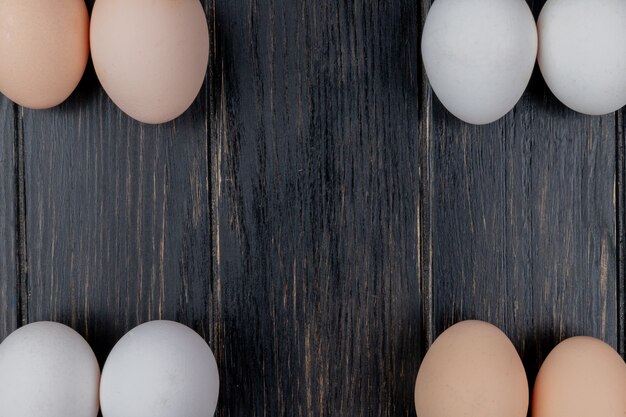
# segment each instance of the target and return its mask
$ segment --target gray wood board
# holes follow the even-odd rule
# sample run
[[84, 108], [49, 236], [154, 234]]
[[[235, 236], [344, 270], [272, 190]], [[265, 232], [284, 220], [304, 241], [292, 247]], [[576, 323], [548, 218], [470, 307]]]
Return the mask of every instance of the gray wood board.
[[385, 416], [413, 415], [413, 383], [420, 359], [421, 309], [418, 270], [418, 100], [420, 79], [417, 40], [419, 4], [411, 1], [354, 3], [293, 1], [289, 2], [217, 1], [215, 6], [216, 46], [212, 59], [211, 145], [212, 189], [215, 224], [215, 276], [225, 328], [225, 378], [231, 389], [224, 392], [224, 416], [333, 416], [340, 415]]
[[16, 196], [17, 186], [17, 138], [15, 130], [15, 117], [13, 104], [4, 97], [0, 96], [0, 342], [17, 327], [20, 313], [19, 302], [19, 285], [17, 239], [18, 220], [16, 216], [18, 200]]
[[144, 321], [156, 319], [176, 320], [191, 326], [212, 344], [213, 329], [218, 325], [211, 313], [213, 296], [211, 292], [212, 272], [210, 209], [207, 155], [207, 93], [205, 87], [187, 113], [174, 122], [159, 126], [142, 125], [125, 116], [109, 99], [98, 84], [91, 66], [78, 89], [61, 107], [46, 111], [24, 111], [24, 118], [27, 239], [29, 296], [27, 300], [29, 321], [56, 320], [69, 324], [86, 337], [102, 363], [114, 344], [127, 330]]

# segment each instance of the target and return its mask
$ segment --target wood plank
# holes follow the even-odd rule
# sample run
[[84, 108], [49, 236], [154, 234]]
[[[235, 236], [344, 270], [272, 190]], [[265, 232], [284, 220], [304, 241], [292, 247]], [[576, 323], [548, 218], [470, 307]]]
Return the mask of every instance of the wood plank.
[[626, 325], [626, 188], [626, 134], [624, 114], [625, 110], [621, 110], [617, 115], [617, 191], [616, 205], [617, 211], [617, 233], [618, 253], [617, 276], [618, 298], [618, 343], [619, 351], [626, 360], [626, 335], [625, 331]]
[[[418, 225], [419, 229], [418, 238], [419, 258], [418, 262], [419, 268], [419, 277], [421, 288], [422, 316], [423, 327], [422, 336], [422, 354], [425, 354], [429, 346], [433, 343], [435, 336], [434, 318], [433, 281], [432, 225], [434, 197], [432, 183], [433, 111], [433, 92], [430, 87], [423, 63], [420, 58], [420, 76], [421, 80], [420, 89], [419, 136], [419, 201], [418, 212], [419, 218]], [[418, 45], [421, 45], [421, 31], [430, 8], [430, 1], [420, 1], [420, 29]]]
[[8, 99], [0, 95], [0, 237], [0, 342], [17, 328], [19, 312], [19, 279], [17, 263], [17, 230], [18, 220], [16, 216], [17, 199], [16, 194], [16, 140], [14, 128], [15, 121], [13, 105]]
[[239, 1], [215, 0], [216, 49], [212, 57], [211, 148], [215, 241], [214, 286], [225, 328], [221, 341], [224, 356], [223, 381], [230, 388], [224, 391], [219, 416], [413, 416], [413, 384], [421, 356], [422, 310], [418, 266], [419, 62], [417, 42], [421, 5], [414, 1], [330, 2], [254, 0]]
[[550, 94], [539, 74], [535, 74], [530, 89], [513, 112], [500, 121], [487, 127], [471, 127], [455, 119], [437, 101], [434, 106], [433, 186], [433, 264], [436, 330], [440, 332], [458, 320], [474, 318], [487, 320], [501, 327], [511, 338], [520, 351], [532, 380], [544, 356], [563, 338], [581, 334], [599, 337], [617, 348], [618, 341], [616, 216], [614, 202], [616, 162], [616, 116], [588, 117], [570, 111]]
[[78, 89], [61, 107], [46, 111], [24, 111], [24, 130], [26, 161], [26, 187], [29, 284], [28, 321], [55, 320], [68, 324], [84, 334], [102, 362], [114, 344], [125, 332], [139, 323], [154, 319], [171, 319], [190, 325], [212, 344], [210, 334], [214, 321], [210, 308], [211, 245], [208, 186], [207, 127], [207, 89], [203, 90], [189, 111], [174, 122], [159, 126], [141, 125], [121, 113], [104, 94], [91, 67]]

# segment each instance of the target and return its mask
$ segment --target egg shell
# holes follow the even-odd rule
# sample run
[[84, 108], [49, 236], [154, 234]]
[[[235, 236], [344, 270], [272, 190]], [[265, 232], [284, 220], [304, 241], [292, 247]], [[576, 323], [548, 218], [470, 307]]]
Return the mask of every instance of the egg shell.
[[626, 417], [626, 366], [617, 352], [603, 341], [589, 337], [574, 337], [561, 342], [547, 357], [541, 367], [536, 379], [533, 391], [532, 410], [532, 417], [571, 417], [582, 416], [605, 417]]
[[34, 109], [41, 109], [53, 107], [65, 101], [76, 88], [84, 73], [89, 55], [89, 17], [84, 0], [58, 0], [52, 1], [30, 0], [0, 0], [0, 92], [19, 105]]
[[155, 124], [162, 123], [175, 119], [187, 110], [195, 100], [203, 84], [208, 63], [209, 45], [208, 26], [203, 8], [199, 0], [97, 0], [92, 11], [91, 36], [92, 58], [97, 75], [104, 89], [116, 105], [133, 118], [144, 123]]
[[427, 352], [418, 373], [415, 390], [415, 402], [418, 417], [527, 417], [529, 398], [528, 384], [524, 368], [515, 347], [503, 332], [493, 325], [479, 321], [465, 321], [452, 326], [440, 335]]
[[494, 122], [510, 111], [520, 99], [528, 84], [534, 68], [537, 52], [537, 32], [534, 18], [525, 0], [436, 0], [430, 9], [424, 26], [421, 45], [423, 61], [430, 85], [443, 105], [458, 118], [466, 122], [479, 125]]
[[626, 105], [626, 0], [548, 0], [541, 11], [538, 21], [539, 39], [539, 50], [538, 61], [543, 76], [550, 89], [559, 100], [575, 111], [590, 115], [601, 115], [611, 113]]
[[216, 408], [219, 391], [219, 376], [216, 362], [210, 348], [200, 336], [189, 328], [181, 324], [169, 321], [153, 321], [138, 326], [125, 335], [115, 346], [106, 361], [102, 374], [100, 393], [101, 405], [103, 417], [212, 417]]
[[100, 371], [95, 355], [85, 340], [72, 329], [59, 323], [37, 322], [20, 328], [7, 337], [0, 346], [0, 416], [7, 417], [94, 417], [98, 416], [99, 402], [98, 394], [100, 375]]

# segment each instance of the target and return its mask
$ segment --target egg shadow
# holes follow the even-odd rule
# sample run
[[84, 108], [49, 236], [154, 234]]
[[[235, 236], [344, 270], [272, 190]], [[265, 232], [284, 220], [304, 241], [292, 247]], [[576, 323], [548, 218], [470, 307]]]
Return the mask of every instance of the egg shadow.
[[63, 112], [70, 113], [77, 113], [86, 106], [88, 106], [94, 102], [100, 94], [102, 90], [90, 57], [83, 76], [77, 87], [66, 101], [62, 104], [61, 109]]
[[524, 349], [521, 353], [522, 360], [525, 368], [529, 384], [529, 391], [531, 400], [529, 406], [528, 417], [531, 417], [532, 399], [533, 390], [537, 375], [545, 359], [558, 343], [571, 335], [562, 336], [558, 335], [558, 329], [547, 326], [539, 326], [539, 328], [531, 329], [527, 329], [525, 333], [524, 344]]
[[[76, 320], [76, 330], [83, 335], [92, 348], [97, 359], [101, 370], [103, 370], [106, 360], [111, 351], [117, 342], [128, 330], [124, 324], [119, 322], [112, 313], [100, 312], [91, 313], [88, 323], [83, 318]], [[98, 416], [102, 417], [102, 412], [99, 410]]]
[[[89, 58], [83, 75], [79, 83], [73, 92], [63, 104], [62, 107], [63, 111], [70, 112], [75, 112], [85, 105], [91, 103], [102, 89], [100, 85], [94, 68], [90, 49], [89, 54]], [[86, 4], [90, 18], [91, 20], [91, 14], [95, 0], [86, 0]]]
[[[419, 367], [426, 352], [427, 341], [426, 336], [427, 332], [424, 326], [424, 320], [420, 318], [422, 311], [418, 311], [421, 307], [414, 308], [409, 306], [403, 309], [398, 307], [398, 310], [405, 312], [402, 318], [396, 321], [401, 324], [398, 331], [388, 333], [389, 337], [388, 345], [391, 351], [387, 354], [393, 361], [390, 366], [386, 366], [382, 379], [383, 384], [389, 391], [388, 398], [384, 398], [386, 404], [383, 410], [384, 415], [393, 415], [416, 416], [414, 397], [415, 381]], [[391, 372], [395, 370], [400, 372]]]
[[557, 97], [552, 92], [546, 83], [542, 75], [538, 64], [536, 62], [534, 70], [525, 94], [529, 96], [531, 103], [530, 111], [538, 115], [542, 115], [550, 119], [556, 119], [565, 121], [574, 117], [580, 117], [581, 115], [570, 109], [559, 101]]
[[87, 318], [83, 311], [73, 312], [68, 309], [55, 312], [54, 316], [44, 318], [44, 320], [49, 320], [63, 324], [72, 328], [77, 332], [88, 342], [95, 354], [101, 368], [102, 368], [108, 355], [117, 341], [129, 330], [126, 326], [120, 323], [112, 313], [98, 312], [91, 311]]

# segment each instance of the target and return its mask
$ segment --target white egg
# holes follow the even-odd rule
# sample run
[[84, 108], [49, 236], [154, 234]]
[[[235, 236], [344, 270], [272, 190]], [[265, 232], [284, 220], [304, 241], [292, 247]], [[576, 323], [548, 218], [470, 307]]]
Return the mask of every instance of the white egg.
[[626, 105], [626, 0], [548, 0], [543, 8], [538, 21], [539, 39], [539, 51], [538, 62], [545, 81], [556, 97], [567, 106], [578, 112], [591, 115], [599, 115], [611, 113]]
[[210, 348], [200, 336], [189, 328], [181, 324], [169, 321], [154, 321], [140, 325], [129, 332], [115, 345], [104, 366], [101, 379], [100, 398], [103, 417], [212, 417], [216, 409], [219, 390], [219, 377], [216, 361]]
[[430, 10], [425, 23], [422, 38], [422, 56], [429, 81], [437, 97], [448, 110], [463, 121], [474, 124], [486, 124], [497, 120], [510, 111], [520, 99], [528, 84], [534, 68], [537, 52], [537, 28], [532, 13], [524, 0], [436, 0]]
[[0, 346], [0, 417], [96, 417], [99, 409], [98, 394], [100, 371], [95, 355], [85, 340], [72, 329], [62, 324], [47, 322], [37, 322], [23, 327], [12, 333]]

